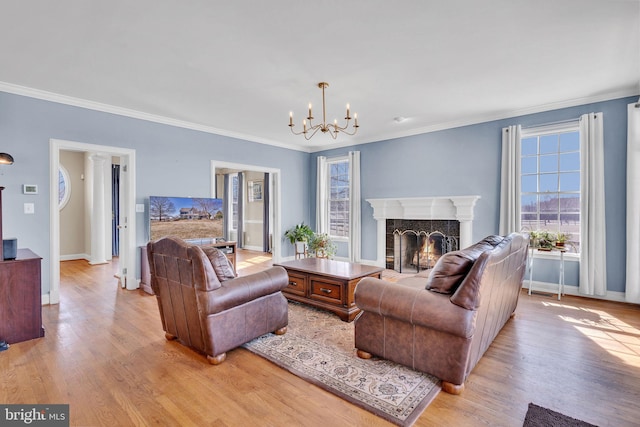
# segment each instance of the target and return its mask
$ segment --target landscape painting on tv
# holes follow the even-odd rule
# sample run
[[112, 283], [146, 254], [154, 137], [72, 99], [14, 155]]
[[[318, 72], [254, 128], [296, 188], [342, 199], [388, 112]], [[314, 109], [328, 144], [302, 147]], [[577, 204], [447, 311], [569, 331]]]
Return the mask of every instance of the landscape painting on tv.
[[168, 236], [173, 236], [197, 243], [205, 243], [214, 239], [223, 237], [223, 199], [205, 198], [171, 197], [151, 196], [149, 202], [150, 234], [150, 239], [155, 240]]

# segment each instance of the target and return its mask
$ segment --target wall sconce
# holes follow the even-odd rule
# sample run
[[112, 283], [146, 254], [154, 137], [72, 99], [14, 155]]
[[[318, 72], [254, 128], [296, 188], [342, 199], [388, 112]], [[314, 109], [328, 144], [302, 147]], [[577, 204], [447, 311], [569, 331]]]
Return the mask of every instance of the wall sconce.
[[10, 154], [4, 153], [0, 153], [0, 164], [10, 165], [14, 163], [14, 159], [13, 158]]

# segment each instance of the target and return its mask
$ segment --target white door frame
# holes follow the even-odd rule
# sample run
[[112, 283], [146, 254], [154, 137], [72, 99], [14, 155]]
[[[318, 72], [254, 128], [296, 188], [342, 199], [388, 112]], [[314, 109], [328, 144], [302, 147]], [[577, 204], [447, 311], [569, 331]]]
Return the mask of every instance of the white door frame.
[[272, 260], [276, 263], [281, 261], [282, 257], [281, 250], [280, 239], [275, 237], [281, 235], [281, 173], [280, 169], [255, 165], [234, 163], [212, 160], [211, 163], [211, 197], [216, 197], [216, 168], [229, 169], [242, 171], [265, 172], [273, 174], [274, 187], [270, 197], [272, 208], [272, 231], [274, 237], [272, 241]]
[[125, 239], [121, 239], [121, 254], [119, 262], [120, 279], [127, 289], [137, 289], [140, 283], [135, 279], [136, 265], [136, 236], [135, 191], [136, 187], [135, 150], [110, 146], [106, 146], [54, 139], [50, 139], [50, 281], [49, 304], [59, 304], [60, 296], [60, 215], [58, 205], [58, 172], [61, 150], [85, 152], [96, 152], [125, 158], [125, 162], [128, 166], [128, 171], [121, 180], [121, 184], [125, 196], [122, 201], [121, 211], [127, 218], [128, 226]]

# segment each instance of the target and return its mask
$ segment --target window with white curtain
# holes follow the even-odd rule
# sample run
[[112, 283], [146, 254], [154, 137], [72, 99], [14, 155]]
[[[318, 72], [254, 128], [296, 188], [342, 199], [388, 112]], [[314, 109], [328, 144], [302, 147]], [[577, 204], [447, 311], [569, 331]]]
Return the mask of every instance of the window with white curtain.
[[569, 252], [580, 252], [581, 188], [581, 166], [579, 121], [553, 125], [522, 129], [520, 151], [520, 216], [521, 228], [527, 230], [543, 230], [557, 235], [561, 233], [568, 235], [567, 248]]
[[349, 238], [350, 195], [349, 166], [349, 159], [346, 157], [327, 159], [326, 165], [327, 169], [326, 176], [328, 180], [327, 184], [328, 192], [327, 206], [322, 208], [327, 209], [326, 224], [323, 224], [322, 230], [328, 233], [333, 240], [345, 240]]

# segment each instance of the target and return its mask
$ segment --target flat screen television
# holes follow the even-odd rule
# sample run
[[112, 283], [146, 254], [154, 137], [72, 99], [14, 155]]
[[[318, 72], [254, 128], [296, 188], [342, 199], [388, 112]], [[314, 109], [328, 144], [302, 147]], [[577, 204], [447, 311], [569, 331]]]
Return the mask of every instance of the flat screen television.
[[159, 196], [151, 196], [149, 200], [149, 209], [150, 237], [152, 241], [168, 236], [174, 236], [195, 244], [204, 244], [213, 243], [220, 239], [224, 238], [224, 219], [223, 200], [214, 198], [169, 197]]

